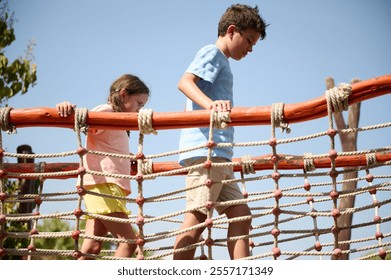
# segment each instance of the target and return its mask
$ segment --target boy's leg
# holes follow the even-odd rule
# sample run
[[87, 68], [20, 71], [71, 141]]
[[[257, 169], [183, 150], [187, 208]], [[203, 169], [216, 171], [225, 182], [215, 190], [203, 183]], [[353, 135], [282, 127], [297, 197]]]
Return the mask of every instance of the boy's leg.
[[[235, 241], [230, 241], [227, 243], [229, 254], [232, 259], [238, 259], [250, 256], [249, 255], [249, 241], [247, 237], [246, 239], [242, 239]], [[251, 217], [250, 219], [233, 223], [229, 223], [227, 236], [230, 237], [240, 236], [249, 234], [251, 225]], [[249, 207], [245, 204], [240, 204], [238, 205], [234, 205], [226, 209], [225, 213], [228, 219], [233, 218], [244, 216], [250, 216], [251, 214]]]
[[[204, 229], [203, 227], [199, 229], [186, 232], [177, 236], [175, 242], [174, 249], [179, 249], [198, 242], [201, 235]], [[192, 212], [185, 213], [184, 221], [181, 227], [183, 229], [194, 226], [205, 221], [206, 215], [196, 211]], [[196, 248], [180, 252], [174, 253], [173, 258], [175, 260], [190, 260], [194, 259], [194, 255], [196, 250]]]

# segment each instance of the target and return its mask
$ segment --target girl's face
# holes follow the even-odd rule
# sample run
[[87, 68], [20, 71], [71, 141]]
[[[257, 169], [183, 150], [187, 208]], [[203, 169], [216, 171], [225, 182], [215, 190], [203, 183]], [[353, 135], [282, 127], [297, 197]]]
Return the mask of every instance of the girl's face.
[[144, 107], [144, 105], [148, 102], [149, 96], [148, 94], [143, 93], [139, 93], [130, 95], [125, 92], [126, 93], [122, 95], [122, 108], [123, 112], [139, 112], [140, 109]]
[[229, 56], [234, 59], [236, 60], [240, 60], [246, 56], [249, 52], [252, 52], [253, 47], [258, 41], [260, 37], [260, 33], [253, 29], [248, 29], [242, 33], [235, 31], [231, 35], [230, 42], [229, 40], [228, 48]]

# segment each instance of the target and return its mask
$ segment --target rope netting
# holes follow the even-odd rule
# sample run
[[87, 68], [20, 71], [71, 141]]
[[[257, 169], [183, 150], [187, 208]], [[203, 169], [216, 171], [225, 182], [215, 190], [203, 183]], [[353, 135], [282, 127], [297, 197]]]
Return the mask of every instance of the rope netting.
[[[30, 117], [36, 124], [29, 123], [24, 117], [24, 111], [18, 111], [11, 108], [1, 108], [0, 115], [2, 130], [12, 134], [19, 127], [49, 126], [66, 127], [72, 126], [77, 139], [77, 149], [73, 151], [47, 154], [23, 154], [4, 151], [1, 137], [0, 194], [0, 256], [26, 256], [30, 259], [36, 256], [66, 256], [77, 258], [81, 256], [80, 248], [82, 239], [87, 238], [114, 244], [121, 242], [137, 244], [136, 259], [158, 259], [171, 258], [174, 252], [174, 240], [177, 235], [194, 229], [205, 228], [200, 242], [175, 251], [197, 249], [196, 259], [219, 259], [221, 249], [226, 250], [227, 242], [239, 239], [249, 239], [251, 254], [247, 259], [339, 258], [343, 255], [357, 256], [354, 259], [367, 259], [379, 256], [383, 259], [390, 253], [391, 219], [390, 173], [391, 155], [391, 146], [346, 152], [337, 150], [336, 137], [340, 135], [376, 131], [385, 131], [391, 127], [391, 122], [355, 128], [335, 129], [333, 115], [348, 109], [350, 104], [391, 92], [391, 75], [381, 78], [358, 83], [354, 85], [342, 84], [326, 91], [325, 97], [316, 102], [311, 102], [306, 111], [315, 115], [296, 117], [297, 111], [282, 103], [276, 103], [268, 108], [268, 122], [272, 133], [264, 139], [251, 142], [215, 143], [212, 137], [203, 145], [184, 150], [169, 151], [156, 154], [145, 154], [145, 135], [154, 134], [158, 140], [158, 129], [176, 129], [169, 127], [169, 121], [161, 120], [149, 109], [142, 110], [137, 114], [129, 114], [125, 125], [113, 121], [114, 113], [93, 113], [83, 108], [75, 110], [74, 116], [60, 119], [52, 109]], [[221, 202], [207, 202], [203, 207], [209, 210], [206, 221], [191, 228], [180, 229], [184, 213], [198, 209], [184, 209], [185, 193], [183, 178], [190, 170], [201, 167], [211, 168], [232, 165], [238, 175], [236, 179], [226, 180], [220, 183], [238, 182], [246, 199]], [[88, 194], [114, 197], [88, 191], [81, 186], [77, 188], [69, 183], [69, 192], [50, 192], [51, 179], [72, 179], [87, 174], [130, 179], [132, 183], [132, 194], [125, 199], [132, 213], [127, 220], [88, 213], [83, 206], [83, 195]], [[91, 127], [108, 127], [115, 129], [139, 130], [137, 153], [133, 155], [115, 154], [89, 150], [84, 147], [83, 135]], [[241, 148], [253, 147], [258, 154], [244, 154], [228, 163], [212, 163], [209, 156], [203, 164], [183, 168], [175, 162], [163, 160], [191, 150], [233, 146], [237, 155]], [[86, 235], [80, 223], [88, 216], [95, 218], [130, 224], [137, 230], [137, 240], [116, 239], [109, 235], [104, 237]], [[234, 110], [230, 113], [204, 112], [193, 121], [181, 125], [177, 118], [171, 117], [182, 127], [209, 126], [209, 136], [216, 129], [223, 129], [230, 125], [250, 125], [249, 114], [240, 114]], [[83, 165], [83, 158], [87, 153], [128, 159], [131, 165], [132, 174], [110, 174], [87, 169]], [[311, 119], [322, 119], [323, 115], [328, 117], [323, 131], [312, 134], [290, 138], [286, 137], [292, 129], [290, 123], [297, 122], [304, 126]], [[18, 194], [6, 192], [5, 180], [35, 180], [39, 183], [38, 194]], [[250, 205], [251, 215], [228, 220], [225, 215], [217, 215], [213, 210], [216, 206], [223, 205], [229, 206], [244, 203]], [[286, 154], [281, 152], [286, 145], [302, 142], [309, 151], [313, 150], [310, 143], [317, 138], [328, 144], [321, 148], [323, 153]], [[74, 243], [74, 250], [43, 249], [37, 246], [37, 239], [61, 239], [71, 239]], [[249, 236], [225, 237], [228, 225], [242, 220], [252, 220], [252, 227]], [[69, 222], [73, 229], [69, 231], [51, 232], [38, 231], [38, 224], [50, 219], [56, 219]], [[71, 204], [74, 210], [45, 214], [40, 212], [44, 203]], [[8, 213], [6, 205], [14, 205], [20, 203], [34, 203], [35, 209], [30, 213]], [[6, 238], [29, 240], [29, 245], [24, 248], [4, 247]], [[25, 163], [21, 164], [9, 163], [14, 159], [58, 159], [58, 162]], [[97, 259], [119, 259], [112, 256], [115, 250], [103, 250], [100, 255], [87, 255]], [[13, 231], [10, 223], [30, 223], [29, 231]], [[356, 205], [348, 208], [341, 207], [341, 201], [354, 197]], [[345, 215], [354, 215], [354, 221], [348, 225], [339, 222]], [[66, 163], [59, 160], [73, 155], [79, 158], [79, 162]], [[213, 187], [213, 178], [209, 178], [204, 184], [193, 188]], [[341, 233], [348, 230], [352, 232], [351, 238], [341, 240]], [[342, 186], [353, 183], [357, 186], [353, 189], [346, 190]], [[341, 178], [350, 173], [356, 173], [355, 178]], [[266, 125], [266, 120], [256, 119], [257, 124]], [[207, 113], [208, 123], [202, 123]], [[171, 183], [176, 178], [181, 183]], [[184, 119], [191, 113], [183, 113]], [[283, 133], [278, 136], [278, 127]]]

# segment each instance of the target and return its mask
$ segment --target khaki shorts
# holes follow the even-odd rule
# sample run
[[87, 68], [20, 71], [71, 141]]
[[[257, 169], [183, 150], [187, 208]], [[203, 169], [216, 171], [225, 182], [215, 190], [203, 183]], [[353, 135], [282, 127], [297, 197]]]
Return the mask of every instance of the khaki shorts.
[[[201, 167], [189, 172], [186, 178], [186, 209], [192, 209], [196, 207], [203, 206], [209, 200], [213, 202], [223, 202], [233, 200], [244, 199], [243, 195], [239, 188], [238, 184], [235, 182], [230, 182], [223, 185], [220, 181], [225, 180], [235, 179], [232, 166], [220, 166], [218, 167], [211, 167], [209, 177], [208, 174], [208, 169]], [[185, 161], [186, 166], [196, 165], [205, 162], [206, 158], [204, 156], [203, 158], [189, 159]], [[214, 182], [212, 187], [203, 186], [196, 188], [188, 189], [195, 186], [203, 185], [208, 178]], [[227, 159], [223, 158], [212, 158], [212, 162], [218, 163], [231, 162]], [[215, 208], [218, 213], [221, 214], [230, 206], [216, 206]], [[196, 210], [206, 215], [208, 210], [204, 207]]]

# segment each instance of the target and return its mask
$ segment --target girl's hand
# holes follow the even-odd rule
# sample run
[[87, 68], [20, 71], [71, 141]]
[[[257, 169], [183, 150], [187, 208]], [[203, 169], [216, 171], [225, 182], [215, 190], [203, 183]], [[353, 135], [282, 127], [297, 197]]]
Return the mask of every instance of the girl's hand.
[[56, 108], [58, 112], [58, 114], [62, 117], [66, 117], [71, 114], [76, 107], [76, 105], [69, 103], [71, 102], [65, 101], [64, 102], [56, 104]]

